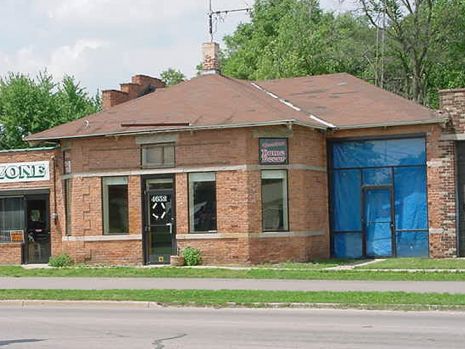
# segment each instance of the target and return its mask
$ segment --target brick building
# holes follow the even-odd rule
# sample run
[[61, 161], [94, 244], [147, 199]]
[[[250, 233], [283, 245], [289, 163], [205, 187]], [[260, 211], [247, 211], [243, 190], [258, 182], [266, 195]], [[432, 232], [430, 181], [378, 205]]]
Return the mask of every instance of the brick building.
[[46, 262], [49, 256], [67, 252], [78, 262], [94, 264], [148, 264], [169, 262], [169, 256], [187, 246], [199, 247], [205, 264], [242, 264], [335, 257], [375, 257], [416, 256], [451, 257], [465, 254], [465, 217], [463, 213], [465, 166], [465, 90], [441, 91], [441, 111], [433, 111], [385, 91], [347, 74], [339, 74], [253, 82], [223, 77], [218, 71], [215, 43], [203, 46], [205, 74], [167, 89], [159, 79], [138, 75], [118, 90], [104, 90], [102, 112], [30, 136], [26, 139], [35, 146], [53, 145], [47, 148], [0, 152], [0, 262], [9, 264]]

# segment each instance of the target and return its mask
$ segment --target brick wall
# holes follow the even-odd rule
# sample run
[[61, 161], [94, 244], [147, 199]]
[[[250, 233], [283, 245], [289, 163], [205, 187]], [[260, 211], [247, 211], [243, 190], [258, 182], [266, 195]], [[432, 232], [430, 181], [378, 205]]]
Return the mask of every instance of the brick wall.
[[[223, 165], [227, 161], [231, 164], [239, 164], [245, 160], [247, 165], [256, 166], [246, 170], [223, 171], [217, 172], [216, 178], [217, 196], [218, 233], [210, 237], [206, 235], [187, 234], [187, 178], [185, 174], [177, 175], [177, 233], [183, 236], [178, 241], [178, 247], [192, 246], [200, 249], [205, 263], [224, 264], [278, 262], [294, 260], [301, 261], [329, 256], [329, 240], [326, 167], [325, 153], [326, 149], [324, 136], [320, 132], [297, 127], [290, 131], [286, 129], [270, 127], [266, 129], [244, 130], [232, 130], [230, 139], [227, 132], [221, 131], [221, 139], [216, 132], [202, 136], [206, 152], [205, 161], [220, 160]], [[275, 167], [288, 169], [289, 187], [290, 233], [262, 233], [261, 194], [261, 174], [258, 157], [258, 137], [289, 136], [289, 166]], [[191, 137], [192, 147], [189, 151], [190, 156], [181, 155], [180, 159], [185, 159], [193, 165], [201, 162]], [[213, 147], [207, 147], [204, 143], [210, 142], [214, 143], [215, 136], [222, 140]], [[193, 135], [180, 136], [180, 143]]]
[[[201, 248], [205, 263], [228, 264], [265, 262], [270, 261], [303, 260], [328, 256], [329, 246], [326, 187], [325, 137], [320, 132], [298, 127], [291, 130], [284, 127], [269, 127], [183, 133], [177, 134], [175, 179], [176, 199], [176, 232], [180, 236], [178, 247], [192, 246]], [[57, 221], [52, 226], [52, 256], [64, 252], [68, 253], [79, 263], [104, 264], [141, 264], [143, 260], [142, 253], [142, 205], [141, 176], [130, 171], [141, 171], [140, 156], [140, 146], [133, 136], [121, 137], [104, 137], [63, 141], [62, 148], [70, 151], [72, 174], [63, 176], [62, 150], [54, 152], [57, 173], [55, 186], [51, 181], [48, 185], [56, 189], [56, 203]], [[290, 232], [276, 235], [262, 233], [261, 194], [261, 173], [258, 158], [258, 138], [271, 136], [289, 136], [290, 165], [278, 167], [288, 169], [289, 182]], [[218, 233], [210, 236], [201, 236], [190, 234], [188, 222], [188, 173], [177, 171], [199, 171], [212, 166], [216, 167]], [[134, 236], [109, 239], [103, 235], [102, 198], [102, 175], [119, 175], [128, 175], [129, 203], [129, 234]], [[65, 178], [72, 182], [72, 227], [71, 236], [65, 236], [66, 225], [64, 187]], [[237, 169], [229, 169], [228, 166], [241, 166]], [[51, 208], [55, 205], [51, 194]], [[46, 156], [39, 152], [37, 156]]]
[[4, 243], [0, 244], [0, 265], [8, 265], [21, 264], [22, 260], [22, 244], [18, 243]]
[[255, 264], [260, 264], [266, 262], [274, 263], [292, 261], [299, 262], [303, 262], [316, 259], [323, 259], [329, 257], [329, 238], [327, 234], [326, 235], [306, 237], [301, 237], [295, 236], [279, 238], [264, 238], [252, 239], [250, 242], [250, 263]]
[[434, 258], [454, 257], [457, 253], [456, 214], [456, 183], [455, 160], [455, 142], [441, 139], [441, 136], [449, 132], [449, 128], [441, 129], [439, 127], [429, 134], [427, 139], [428, 165], [427, 173], [428, 185], [428, 194], [429, 224], [430, 232], [429, 236], [430, 250], [430, 256]]
[[[54, 252], [61, 241], [53, 215], [55, 212], [55, 193], [56, 187], [53, 181], [57, 168], [58, 158], [60, 154], [59, 150], [51, 150], [24, 150], [4, 152], [0, 152], [0, 164], [5, 163], [14, 163], [44, 161], [49, 161], [50, 175], [50, 180], [40, 181], [9, 183], [0, 184], [0, 192], [5, 191], [18, 190], [22, 191], [42, 189], [49, 189], [50, 223], [51, 242], [52, 250]], [[0, 264], [21, 264], [22, 260], [22, 244], [12, 243], [0, 244]]]
[[431, 176], [428, 177], [430, 188], [429, 193], [431, 222], [430, 237], [431, 257], [450, 257], [457, 256], [458, 251], [457, 240], [457, 226], [458, 222], [457, 211], [457, 205], [458, 199], [456, 196], [457, 191], [456, 182], [457, 175], [456, 170], [456, 148], [455, 139], [459, 139], [456, 135], [461, 135], [465, 134], [465, 89], [457, 89], [455, 90], [446, 90], [440, 91], [440, 109], [442, 113], [450, 118], [450, 122], [442, 128], [440, 133], [435, 133], [430, 144], [430, 148], [432, 156], [430, 166]]

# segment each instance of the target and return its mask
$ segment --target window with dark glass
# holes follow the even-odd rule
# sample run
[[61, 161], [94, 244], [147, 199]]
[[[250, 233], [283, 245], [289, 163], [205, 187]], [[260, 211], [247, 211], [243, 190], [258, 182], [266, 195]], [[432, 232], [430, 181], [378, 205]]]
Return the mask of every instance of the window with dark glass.
[[71, 153], [69, 150], [65, 150], [64, 152], [63, 150], [63, 168], [64, 174], [69, 174], [72, 172], [71, 157]]
[[164, 144], [158, 144], [142, 145], [142, 166], [145, 168], [171, 167], [175, 167], [175, 148], [173, 143], [168, 143]]
[[216, 232], [217, 228], [216, 205], [216, 182], [215, 173], [209, 172], [207, 173], [193, 173], [189, 175], [189, 218], [191, 231], [196, 232]]
[[289, 229], [288, 224], [288, 204], [287, 181], [287, 172], [284, 170], [264, 170], [261, 175], [262, 179], [262, 211], [263, 231], [286, 231]]
[[103, 198], [104, 234], [124, 234], [128, 233], [128, 182], [127, 177], [107, 177], [103, 179]]
[[66, 231], [66, 235], [71, 235], [72, 225], [72, 216], [71, 212], [72, 200], [72, 184], [71, 179], [67, 179], [64, 181], [65, 207], [65, 211]]
[[23, 199], [19, 197], [10, 197], [8, 198], [0, 198], [0, 242], [10, 242], [10, 232], [17, 230], [24, 230], [24, 220], [23, 203]]

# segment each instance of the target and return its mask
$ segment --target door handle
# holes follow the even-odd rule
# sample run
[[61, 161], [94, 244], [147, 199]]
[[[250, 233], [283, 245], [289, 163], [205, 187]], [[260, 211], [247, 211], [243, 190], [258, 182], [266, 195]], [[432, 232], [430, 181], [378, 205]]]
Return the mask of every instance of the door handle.
[[169, 226], [169, 231], [170, 235], [172, 235], [173, 223], [166, 223], [167, 226]]

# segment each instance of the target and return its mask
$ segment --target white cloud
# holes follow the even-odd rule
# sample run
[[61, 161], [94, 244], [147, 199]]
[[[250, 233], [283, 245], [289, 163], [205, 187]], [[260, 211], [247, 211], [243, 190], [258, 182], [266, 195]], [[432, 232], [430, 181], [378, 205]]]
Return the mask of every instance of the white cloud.
[[72, 45], [67, 45], [59, 47], [53, 50], [49, 58], [46, 63], [46, 66], [50, 67], [50, 72], [55, 76], [59, 78], [66, 74], [78, 76], [81, 73], [89, 69], [92, 69], [92, 62], [89, 60], [91, 51], [95, 51], [105, 46], [107, 43], [98, 39], [79, 39]]
[[40, 61], [34, 53], [33, 47], [29, 46], [21, 48], [12, 54], [8, 54], [4, 52], [0, 52], [0, 61], [2, 64], [2, 70], [5, 72], [37, 72], [43, 67]]
[[[116, 88], [120, 82], [129, 81], [131, 75], [139, 73], [151, 75], [156, 75], [168, 67], [179, 69], [189, 77], [195, 74], [195, 66], [200, 62], [200, 48], [202, 42], [208, 40], [207, 25], [208, 0], [1, 0], [0, 22], [2, 26], [0, 33], [0, 77], [10, 71], [34, 74], [45, 68], [59, 80], [64, 74], [72, 74], [93, 93], [96, 89]], [[249, 20], [246, 13], [230, 13], [218, 24], [215, 38], [218, 42], [226, 35], [233, 32], [238, 23]], [[213, 0], [213, 9], [228, 9], [253, 6], [254, 0]], [[355, 0], [322, 0], [322, 6], [336, 10], [343, 8]]]
[[197, 9], [200, 1], [172, 0], [107, 0], [39, 0], [38, 5], [38, 9], [45, 12], [51, 20], [54, 20], [66, 25], [80, 23], [85, 23], [93, 25], [119, 24], [128, 23], [142, 23], [150, 21], [154, 24], [171, 20]]
[[47, 69], [58, 81], [66, 74], [78, 77], [89, 70], [93, 69], [91, 52], [105, 47], [106, 43], [100, 40], [92, 39], [80, 39], [71, 45], [60, 46], [48, 52], [43, 52], [37, 47], [32, 46], [24, 47], [12, 54], [8, 54], [0, 52], [0, 63], [2, 67], [2, 74], [10, 71], [15, 72], [27, 73], [33, 76], [37, 75], [40, 71]]

